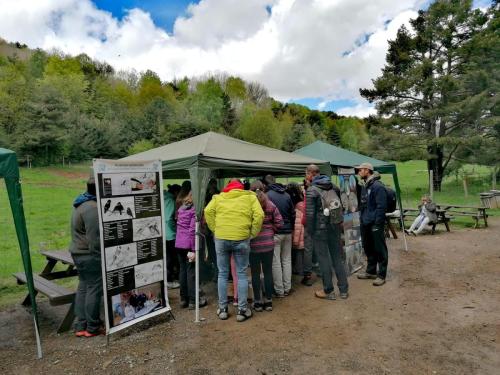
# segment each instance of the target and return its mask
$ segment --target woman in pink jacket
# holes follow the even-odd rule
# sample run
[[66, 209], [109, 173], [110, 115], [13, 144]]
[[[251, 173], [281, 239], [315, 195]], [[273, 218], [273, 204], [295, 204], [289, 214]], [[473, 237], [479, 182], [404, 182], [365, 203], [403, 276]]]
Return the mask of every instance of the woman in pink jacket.
[[303, 275], [304, 245], [304, 226], [303, 219], [305, 215], [305, 210], [304, 195], [299, 184], [292, 182], [287, 185], [287, 192], [291, 198], [295, 208], [295, 220], [294, 229], [292, 237], [292, 249], [293, 253], [292, 255], [293, 273], [299, 275]]

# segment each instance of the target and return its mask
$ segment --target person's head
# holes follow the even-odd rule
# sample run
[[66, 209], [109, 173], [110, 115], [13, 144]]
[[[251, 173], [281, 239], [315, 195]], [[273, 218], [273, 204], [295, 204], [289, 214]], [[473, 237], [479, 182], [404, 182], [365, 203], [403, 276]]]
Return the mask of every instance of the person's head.
[[270, 185], [276, 183], [276, 178], [272, 175], [269, 174], [264, 177], [264, 181], [265, 185]]
[[302, 190], [299, 184], [295, 182], [291, 182], [287, 185], [286, 190], [287, 192], [290, 196], [294, 205], [295, 205], [300, 202], [303, 201], [304, 198]]
[[193, 201], [192, 192], [190, 191], [183, 200], [182, 204], [183, 203], [185, 205], [192, 205], [193, 203]]
[[188, 180], [187, 180], [182, 183], [181, 188], [176, 198], [177, 203], [178, 205], [182, 204], [185, 197], [190, 193], [191, 189], [191, 182]]
[[267, 197], [265, 193], [265, 187], [261, 180], [257, 180], [253, 182], [252, 182], [250, 186], [250, 190], [255, 192], [260, 203], [262, 208], [265, 208], [267, 201]]
[[365, 180], [374, 173], [374, 169], [372, 164], [370, 163], [363, 163], [356, 167], [355, 168], [358, 174], [361, 178]]
[[314, 164], [310, 164], [306, 169], [306, 173], [305, 171], [306, 176], [306, 180], [310, 182], [311, 181], [312, 181], [315, 176], [320, 175], [320, 170], [318, 166]]
[[90, 176], [86, 184], [87, 185], [86, 189], [87, 193], [91, 195], [96, 196], [96, 187], [95, 180], [93, 176]]
[[167, 191], [174, 196], [174, 199], [178, 195], [181, 189], [181, 186], [177, 184], [175, 184], [169, 185], [171, 184], [167, 185]]
[[421, 201], [423, 204], [430, 203], [431, 201], [430, 197], [426, 195], [425, 195], [421, 197]]

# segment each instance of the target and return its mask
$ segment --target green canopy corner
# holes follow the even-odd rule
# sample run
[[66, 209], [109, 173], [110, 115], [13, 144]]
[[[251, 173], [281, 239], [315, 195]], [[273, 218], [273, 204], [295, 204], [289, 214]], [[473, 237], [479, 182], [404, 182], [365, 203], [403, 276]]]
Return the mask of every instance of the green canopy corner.
[[38, 326], [38, 319], [34, 285], [28, 237], [23, 206], [22, 192], [20, 182], [19, 168], [15, 152], [4, 148], [0, 148], [0, 178], [4, 179], [6, 186], [20, 249], [27, 282], [27, 285], [30, 297], [35, 329], [35, 334], [37, 342], [38, 356], [40, 359], [42, 355]]

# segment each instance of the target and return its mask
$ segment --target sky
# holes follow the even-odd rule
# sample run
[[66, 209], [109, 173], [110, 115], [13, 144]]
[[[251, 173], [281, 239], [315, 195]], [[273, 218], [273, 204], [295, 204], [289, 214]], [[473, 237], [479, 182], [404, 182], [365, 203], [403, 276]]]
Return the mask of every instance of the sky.
[[[10, 42], [22, 42], [32, 48], [57, 49], [70, 54], [86, 53], [93, 58], [108, 62], [118, 70], [155, 71], [164, 80], [224, 72], [241, 77], [247, 81], [256, 81], [267, 88], [271, 96], [281, 101], [299, 103], [314, 109], [331, 110], [343, 115], [364, 117], [375, 112], [374, 108], [359, 95], [359, 88], [371, 87], [371, 80], [380, 75], [384, 62], [389, 40], [394, 38], [399, 27], [417, 15], [417, 11], [428, 6], [430, 0], [172, 0], [0, 0], [0, 37]], [[489, 0], [474, 0], [475, 6], [484, 7], [489, 4]]]

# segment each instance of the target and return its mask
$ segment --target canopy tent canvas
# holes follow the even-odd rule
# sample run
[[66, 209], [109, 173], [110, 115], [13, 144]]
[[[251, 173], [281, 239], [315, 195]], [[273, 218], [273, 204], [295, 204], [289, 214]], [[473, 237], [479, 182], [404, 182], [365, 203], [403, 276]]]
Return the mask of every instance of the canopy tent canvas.
[[[213, 132], [208, 132], [197, 136], [120, 159], [126, 161], [162, 160], [163, 178], [190, 178], [192, 185], [192, 193], [197, 216], [196, 233], [198, 233], [205, 199], [206, 188], [210, 178], [240, 177], [261, 176], [267, 174], [272, 174], [278, 176], [296, 176], [303, 175], [307, 166], [312, 163], [317, 164], [323, 173], [331, 176], [331, 170], [329, 162], [306, 156], [286, 152], [264, 146], [254, 144]], [[196, 251], [196, 285], [199, 286], [199, 270], [198, 251]], [[198, 297], [196, 303], [196, 321], [199, 321]], [[199, 249], [199, 238], [197, 234], [196, 239], [196, 250]]]
[[[320, 141], [316, 141], [293, 152], [300, 155], [301, 155], [328, 161], [330, 162], [332, 173], [337, 174], [339, 168], [352, 168], [363, 163], [371, 163], [376, 171], [382, 174], [391, 174], [393, 178], [395, 190], [400, 211], [400, 217], [402, 228], [404, 228], [404, 223], [402, 202], [400, 189], [396, 166], [395, 164], [383, 161], [373, 158], [351, 151]], [[407, 245], [404, 230], [403, 235], [406, 251], [407, 249]]]
[[28, 238], [23, 206], [22, 192], [20, 182], [19, 168], [15, 152], [4, 148], [0, 148], [0, 178], [4, 179], [6, 186], [10, 204], [15, 227], [26, 277], [27, 285], [30, 297], [35, 329], [35, 334], [37, 343], [38, 357], [41, 358], [42, 354], [38, 326], [38, 319], [34, 284], [33, 280], [32, 269]]

